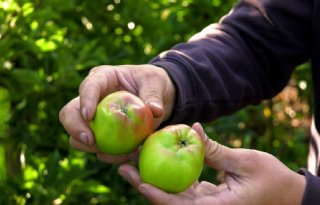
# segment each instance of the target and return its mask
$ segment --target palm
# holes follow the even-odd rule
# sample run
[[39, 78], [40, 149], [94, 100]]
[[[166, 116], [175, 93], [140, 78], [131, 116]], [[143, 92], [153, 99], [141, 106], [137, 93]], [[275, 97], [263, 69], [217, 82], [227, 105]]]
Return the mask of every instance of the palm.
[[[196, 183], [186, 191], [177, 194], [173, 194], [167, 193], [154, 187], [150, 185], [143, 184], [148, 187], [149, 192], [153, 192], [153, 195], [157, 197], [148, 199], [154, 204], [170, 204], [181, 205], [185, 204], [196, 205], [204, 205], [237, 204], [241, 204], [241, 198], [245, 196], [245, 191], [242, 183], [241, 186], [235, 177], [228, 175], [226, 177], [226, 183], [223, 183], [217, 186], [211, 183], [204, 181], [200, 183]], [[138, 187], [143, 183], [140, 178], [138, 170], [130, 165], [123, 165], [119, 167], [119, 171], [121, 175], [121, 170], [125, 170], [130, 173], [131, 178], [130, 182], [133, 186]]]
[[226, 182], [222, 183], [217, 186], [216, 185], [205, 182], [200, 183], [195, 189], [195, 198], [196, 204], [208, 205], [231, 204], [235, 204], [242, 205], [240, 204], [245, 204], [247, 203], [242, 203], [242, 199], [247, 197], [246, 191], [247, 187], [245, 184], [245, 182], [241, 182], [241, 179], [236, 176], [235, 176], [228, 174], [225, 176]]

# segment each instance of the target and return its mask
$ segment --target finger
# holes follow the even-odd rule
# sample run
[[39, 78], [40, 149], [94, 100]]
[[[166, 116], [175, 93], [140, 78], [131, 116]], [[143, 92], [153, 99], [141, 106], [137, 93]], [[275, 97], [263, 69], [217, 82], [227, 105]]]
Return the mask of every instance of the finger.
[[[162, 100], [161, 102], [156, 102], [151, 100], [153, 99], [150, 99], [150, 96], [143, 96], [147, 94], [143, 94], [139, 96], [141, 97], [141, 99], [145, 102], [146, 102], [147, 105], [150, 109], [153, 114], [154, 118], [161, 118], [163, 115], [164, 113], [163, 104]], [[141, 92], [143, 92], [142, 90]]]
[[197, 186], [200, 184], [198, 180], [186, 190], [182, 192], [181, 192], [178, 194], [186, 197], [192, 196], [195, 196], [195, 191]]
[[97, 146], [95, 145], [97, 144], [91, 145], [93, 146], [88, 146], [76, 140], [72, 137], [70, 135], [69, 142], [70, 146], [78, 150], [79, 150], [90, 153], [96, 153], [100, 152]]
[[195, 192], [197, 197], [208, 196], [206, 195], [210, 196], [220, 191], [219, 188], [215, 185], [206, 181], [203, 181], [196, 187]]
[[136, 82], [139, 89], [138, 92], [140, 98], [148, 105], [152, 112], [154, 116], [154, 118], [158, 118], [163, 116], [164, 112], [163, 103], [163, 97], [165, 89], [165, 82], [161, 82], [158, 77], [156, 72], [148, 72], [148, 70], [145, 70], [144, 75], [141, 77], [142, 79], [137, 78]]
[[167, 193], [151, 185], [143, 183], [140, 176], [139, 171], [134, 167], [128, 164], [124, 164], [119, 167], [118, 171], [121, 176], [126, 180], [134, 187], [140, 191], [152, 204], [157, 205], [159, 204], [164, 205], [172, 205], [170, 204], [180, 205], [184, 204], [186, 205], [191, 203], [185, 203], [190, 200], [190, 195], [187, 194], [183, 192], [176, 195]]
[[150, 109], [152, 113], [154, 121], [153, 128], [154, 130], [158, 128], [163, 121], [164, 117], [164, 111], [162, 99], [159, 99], [162, 97], [155, 97], [155, 95], [159, 94], [160, 90], [156, 92], [156, 88], [151, 88], [142, 86], [139, 92], [140, 93], [139, 96], [142, 100]]
[[200, 124], [201, 123], [196, 123], [191, 127], [194, 129], [199, 133], [203, 140], [205, 145], [205, 163], [210, 167], [216, 169], [238, 174], [242, 173], [242, 169], [246, 166], [245, 159], [246, 161], [246, 153], [240, 149], [232, 149], [220, 144], [215, 141], [211, 140], [205, 133], [204, 130]]
[[[126, 164], [119, 166], [118, 173], [134, 187], [140, 191], [151, 203], [155, 205], [159, 204], [166, 205], [172, 204], [179, 205], [178, 203], [170, 203], [173, 202], [178, 200], [176, 198], [165, 192], [150, 185], [146, 184], [143, 183], [140, 177], [139, 171], [134, 167], [130, 165]], [[168, 204], [167, 202], [171, 201]]]
[[80, 106], [79, 97], [72, 99], [67, 105], [66, 105], [62, 108], [59, 114], [59, 119], [62, 124], [67, 132], [76, 140], [86, 145], [90, 146], [94, 144], [94, 138], [90, 128], [89, 127], [87, 123], [83, 119], [80, 113]]
[[190, 198], [188, 197], [184, 197], [183, 195], [179, 194], [173, 194], [167, 193], [153, 186], [148, 184], [142, 183], [138, 188], [139, 192], [147, 198], [152, 204], [157, 205], [186, 205], [191, 203]]
[[80, 97], [80, 107], [83, 118], [87, 121], [91, 120], [94, 116], [97, 105], [101, 98], [111, 92], [117, 90], [118, 84], [116, 74], [113, 67], [109, 66], [100, 66], [92, 69], [89, 75], [84, 79], [80, 85], [79, 91]]
[[208, 137], [207, 136], [205, 132], [204, 131], [204, 130], [199, 122], [197, 122], [192, 125], [192, 129], [194, 129], [201, 137], [203, 141], [206, 141]]
[[132, 158], [131, 154], [117, 155], [113, 155], [105, 154], [100, 152], [98, 153], [97, 154], [97, 158], [101, 161], [106, 163], [115, 164], [122, 164], [132, 160], [133, 156]]
[[127, 181], [134, 187], [137, 189], [140, 184], [142, 184], [142, 183], [139, 172], [136, 168], [128, 164], [122, 164], [118, 169], [118, 173]]
[[154, 130], [156, 130], [160, 125], [163, 121], [163, 118], [154, 118], [153, 129]]
[[162, 96], [161, 95], [162, 91], [158, 88], [154, 86], [150, 86], [142, 85], [139, 91], [139, 96], [144, 103], [149, 107], [152, 113], [154, 118], [158, 118], [162, 117], [164, 113], [163, 106]]

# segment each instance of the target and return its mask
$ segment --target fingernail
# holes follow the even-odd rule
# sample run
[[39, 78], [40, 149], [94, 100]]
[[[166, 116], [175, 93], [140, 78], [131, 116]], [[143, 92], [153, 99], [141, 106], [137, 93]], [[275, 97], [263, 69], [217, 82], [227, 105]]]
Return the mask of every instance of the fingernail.
[[162, 106], [160, 106], [162, 105], [156, 102], [148, 102], [146, 103], [151, 110], [155, 118], [157, 118], [163, 116], [164, 112], [164, 110]]
[[79, 138], [82, 143], [86, 145], [88, 145], [88, 138], [86, 133], [82, 132], [81, 134], [80, 132]]
[[84, 106], [81, 111], [81, 114], [84, 120], [87, 120], [88, 118], [87, 114], [87, 110]]
[[149, 106], [150, 105], [158, 109], [162, 109], [161, 105], [155, 102], [149, 102]]

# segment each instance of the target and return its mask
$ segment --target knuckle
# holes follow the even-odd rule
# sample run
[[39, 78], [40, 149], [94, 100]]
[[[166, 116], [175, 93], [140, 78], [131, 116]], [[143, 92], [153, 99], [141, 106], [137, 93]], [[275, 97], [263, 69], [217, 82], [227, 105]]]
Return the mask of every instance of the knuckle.
[[90, 69], [89, 74], [90, 75], [95, 73], [99, 73], [99, 72], [107, 67], [108, 66], [102, 65], [98, 66], [97, 66]]
[[85, 91], [83, 92], [89, 91], [93, 89], [99, 90], [100, 89], [99, 82], [96, 76], [87, 76], [81, 83], [79, 87], [79, 92]]
[[146, 72], [144, 72], [145, 77], [148, 79], [153, 78], [157, 76], [156, 72], [155, 72], [151, 70], [146, 70]]
[[62, 124], [63, 123], [66, 115], [66, 110], [65, 112], [66, 108], [65, 107], [67, 106], [64, 106], [59, 112], [59, 120]]
[[244, 154], [240, 155], [241, 156], [240, 160], [244, 168], [250, 170], [255, 167], [260, 166], [257, 164], [261, 163], [261, 154], [263, 153], [257, 150], [244, 150]]
[[68, 117], [71, 111], [69, 111], [74, 109], [73, 107], [74, 101], [78, 98], [75, 98], [63, 107], [62, 108], [59, 112], [59, 120], [62, 124], [66, 124], [68, 123], [67, 120], [68, 122]]
[[79, 88], [79, 92], [85, 88], [86, 86], [87, 88], [88, 80], [87, 82], [88, 77], [88, 75], [80, 84]]
[[146, 97], [150, 99], [150, 98], [155, 99], [159, 99], [160, 98], [160, 94], [159, 90], [158, 90], [155, 88], [151, 88], [150, 90], [149, 88], [147, 95], [146, 93]]
[[130, 69], [131, 75], [136, 76], [136, 77], [144, 82], [148, 82], [149, 83], [150, 81], [154, 82], [154, 79], [158, 77], [160, 75], [154, 69], [150, 69], [146, 67], [133, 67]]
[[70, 133], [71, 132], [73, 133], [75, 129], [74, 128], [74, 124], [77, 124], [74, 122], [79, 122], [78, 119], [74, 120], [80, 115], [78, 114], [79, 110], [79, 104], [78, 97], [76, 97], [63, 107], [59, 112], [59, 120], [63, 126], [66, 130], [66, 131]]
[[210, 139], [208, 143], [208, 145], [206, 149], [206, 158], [213, 159], [217, 156], [220, 156], [221, 151], [222, 153], [222, 148], [223, 148], [220, 144]]

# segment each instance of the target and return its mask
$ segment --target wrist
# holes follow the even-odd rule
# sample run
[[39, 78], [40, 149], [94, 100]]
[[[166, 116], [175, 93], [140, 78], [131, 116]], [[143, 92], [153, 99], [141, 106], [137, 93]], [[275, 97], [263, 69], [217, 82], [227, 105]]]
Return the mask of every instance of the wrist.
[[288, 198], [287, 203], [284, 204], [297, 205], [301, 205], [303, 199], [306, 186], [306, 180], [305, 176], [299, 174], [295, 172], [293, 172], [293, 177], [292, 179], [288, 190], [291, 192], [286, 194], [286, 198]]

